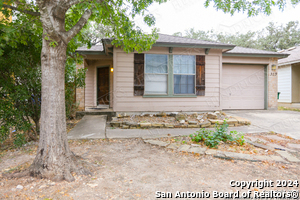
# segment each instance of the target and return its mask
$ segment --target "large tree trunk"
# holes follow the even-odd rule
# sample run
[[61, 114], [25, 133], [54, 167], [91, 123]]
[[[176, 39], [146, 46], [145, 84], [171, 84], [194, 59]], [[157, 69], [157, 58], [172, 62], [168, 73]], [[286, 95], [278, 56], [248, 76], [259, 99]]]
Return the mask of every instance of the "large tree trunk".
[[62, 41], [58, 42], [55, 47], [51, 47], [48, 40], [43, 39], [43, 44], [41, 56], [42, 78], [42, 85], [41, 120], [40, 134], [39, 147], [34, 161], [29, 170], [30, 175], [35, 177], [46, 178], [56, 181], [66, 180], [69, 181], [73, 181], [74, 179], [71, 173], [72, 172], [83, 174], [87, 172], [82, 166], [78, 165], [73, 153], [70, 151], [67, 139], [65, 105], [65, 75], [66, 53], [67, 45]]

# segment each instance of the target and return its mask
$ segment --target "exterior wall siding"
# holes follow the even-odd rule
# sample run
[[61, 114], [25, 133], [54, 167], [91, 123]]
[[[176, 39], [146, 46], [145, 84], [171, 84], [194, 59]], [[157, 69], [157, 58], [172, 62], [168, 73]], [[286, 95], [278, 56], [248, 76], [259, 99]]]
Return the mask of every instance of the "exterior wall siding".
[[[76, 102], [78, 105], [78, 110], [80, 111], [84, 111], [85, 109], [85, 88], [76, 88]], [[84, 68], [84, 64], [76, 64], [76, 69], [79, 70], [77, 69], [82, 69]]]
[[284, 66], [280, 66], [278, 69], [278, 92], [280, 92], [280, 94], [278, 102], [292, 103], [291, 102], [291, 95], [292, 97], [291, 90], [291, 73], [292, 75], [291, 69], [291, 65], [288, 65]]
[[[188, 98], [150, 98], [139, 96], [134, 96], [133, 83], [134, 85], [134, 54], [132, 53], [127, 54], [120, 49], [114, 47], [114, 61], [115, 65], [114, 70], [114, 103], [113, 110], [118, 112], [133, 111], [195, 111], [216, 110], [220, 110], [220, 98], [219, 98], [221, 59], [222, 54], [220, 50], [211, 50], [207, 56], [206, 54], [205, 77], [205, 83], [206, 87], [205, 92], [205, 96], [200, 96]], [[205, 55], [203, 49], [196, 49], [174, 48], [172, 54], [189, 55]], [[159, 47], [153, 47], [148, 53], [169, 54], [169, 48]]]

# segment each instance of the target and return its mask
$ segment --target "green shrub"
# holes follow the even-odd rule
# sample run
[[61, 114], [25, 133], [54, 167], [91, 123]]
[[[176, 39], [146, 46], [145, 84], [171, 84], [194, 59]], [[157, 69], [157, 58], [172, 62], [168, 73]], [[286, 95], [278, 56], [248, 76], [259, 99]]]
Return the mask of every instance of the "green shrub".
[[227, 120], [224, 120], [222, 125], [221, 125], [217, 123], [215, 127], [215, 131], [208, 130], [203, 128], [198, 131], [196, 131], [196, 133], [190, 135], [192, 141], [197, 142], [204, 142], [205, 145], [211, 148], [217, 148], [217, 147], [221, 141], [226, 142], [231, 141], [229, 142], [234, 142], [242, 146], [245, 142], [243, 134], [236, 131], [232, 131], [228, 134], [228, 125], [226, 121]]

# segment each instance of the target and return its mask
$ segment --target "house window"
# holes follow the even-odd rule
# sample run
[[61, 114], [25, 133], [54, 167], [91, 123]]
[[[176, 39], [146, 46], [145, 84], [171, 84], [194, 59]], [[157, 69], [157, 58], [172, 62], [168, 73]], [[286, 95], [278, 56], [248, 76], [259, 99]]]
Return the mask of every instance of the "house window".
[[154, 54], [146, 54], [145, 57], [145, 94], [167, 94], [168, 88], [168, 55]]
[[154, 54], [144, 54], [134, 53], [134, 96], [155, 97], [188, 97], [205, 96], [205, 55], [176, 55], [168, 54], [170, 55]]
[[174, 81], [174, 94], [195, 94], [195, 73], [196, 61], [195, 56], [185, 55], [174, 55], [173, 58]]

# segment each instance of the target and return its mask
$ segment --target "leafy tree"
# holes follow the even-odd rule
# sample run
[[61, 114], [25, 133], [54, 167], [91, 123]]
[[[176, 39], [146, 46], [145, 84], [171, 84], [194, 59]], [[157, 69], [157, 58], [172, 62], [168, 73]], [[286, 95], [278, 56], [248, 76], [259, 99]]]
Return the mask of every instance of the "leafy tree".
[[[196, 30], [192, 28], [185, 31], [185, 37], [203, 40], [219, 42], [231, 44], [248, 48], [253, 48], [272, 51], [276, 51], [289, 48], [296, 45], [300, 43], [300, 29], [298, 21], [289, 21], [285, 26], [283, 25], [276, 26], [272, 21], [267, 27], [259, 31], [253, 32], [255, 31], [249, 31], [244, 34], [239, 33], [231, 34], [220, 32], [222, 33], [218, 33], [213, 30], [207, 31]], [[183, 34], [177, 31], [176, 35]]]
[[271, 22], [266, 28], [261, 31], [257, 31], [257, 48], [266, 50], [275, 51], [286, 49], [294, 46], [298, 44], [300, 44], [300, 31], [299, 22], [297, 21], [289, 21], [285, 26], [283, 25], [275, 26], [277, 25]]
[[[30, 167], [27, 173], [33, 176], [49, 178], [56, 181], [61, 180], [73, 181], [74, 179], [71, 172], [82, 174], [91, 174], [81, 166], [71, 152], [68, 145], [66, 131], [65, 114], [64, 75], [68, 45], [76, 38], [83, 41], [81, 30], [85, 28], [88, 20], [94, 21], [105, 26], [110, 26], [114, 40], [113, 44], [118, 47], [122, 47], [125, 52], [149, 50], [151, 46], [157, 38], [156, 29], [153, 29], [151, 34], [143, 34], [142, 30], [134, 25], [133, 19], [138, 15], [143, 15], [145, 23], [150, 26], [155, 24], [155, 18], [150, 14], [146, 14], [146, 8], [154, 2], [163, 2], [166, 0], [145, 0], [141, 1], [133, 0], [67, 0], [63, 1], [55, 0], [38, 0], [34, 1], [18, 0], [19, 1], [10, 0], [13, 4], [1, 4], [6, 13], [11, 9], [30, 15], [41, 21], [43, 29], [43, 42], [41, 54], [42, 88], [42, 99], [41, 118], [40, 139], [36, 157], [33, 163]], [[278, 6], [283, 9], [286, 1], [269, 1], [265, 0], [249, 1], [244, 0], [236, 1], [231, 1], [207, 0], [204, 6], [209, 6], [211, 1], [216, 8], [232, 14], [237, 11], [247, 11], [249, 16], [258, 14], [260, 12], [270, 14], [272, 6]], [[293, 0], [292, 3], [295, 4], [300, 0]]]

